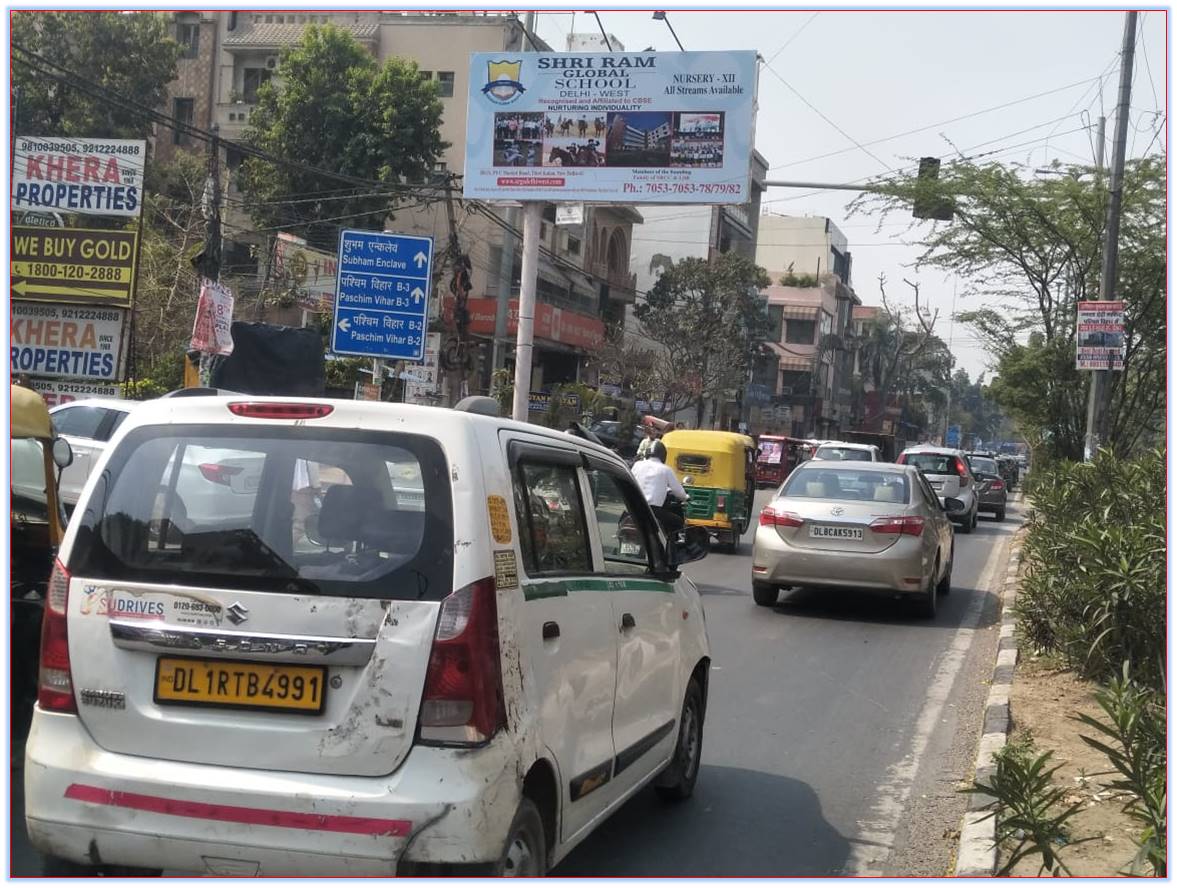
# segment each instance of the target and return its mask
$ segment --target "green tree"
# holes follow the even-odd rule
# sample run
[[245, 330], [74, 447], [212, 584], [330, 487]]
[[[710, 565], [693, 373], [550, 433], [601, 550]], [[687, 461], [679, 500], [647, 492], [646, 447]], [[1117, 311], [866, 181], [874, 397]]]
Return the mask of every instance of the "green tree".
[[165, 102], [167, 84], [174, 79], [181, 47], [171, 36], [167, 16], [152, 12], [78, 11], [62, 12], [15, 11], [10, 14], [13, 51], [12, 80], [16, 94], [15, 132], [22, 135], [61, 136], [100, 138], [148, 138], [153, 124], [140, 112], [97, 99], [19, 63], [21, 59], [41, 64], [20, 50], [29, 51], [77, 74], [81, 80], [152, 110]]
[[386, 192], [360, 185], [349, 189], [342, 180], [290, 164], [276, 164], [250, 157], [243, 164], [240, 177], [250, 214], [260, 227], [294, 227], [314, 246], [333, 250], [340, 227], [378, 228], [398, 202], [387, 194], [406, 182], [424, 182], [447, 145], [438, 134], [443, 108], [433, 85], [422, 79], [414, 62], [393, 58], [379, 64], [348, 32], [333, 26], [307, 27], [300, 44], [283, 50], [275, 79], [261, 87], [244, 141], [276, 156], [295, 159], [308, 166], [353, 177], [387, 184]]
[[[914, 199], [951, 195], [957, 212], [952, 223], [937, 223], [922, 238], [921, 264], [959, 275], [970, 283], [968, 294], [982, 299], [986, 307], [957, 315], [976, 330], [998, 362], [998, 378], [990, 388], [1028, 437], [1044, 442], [1053, 457], [1082, 458], [1082, 430], [1089, 374], [1073, 371], [1076, 302], [1097, 297], [1106, 216], [1107, 182], [1102, 172], [1085, 166], [1055, 164], [1049, 176], [1034, 176], [1019, 167], [961, 162], [944, 167], [938, 184], [920, 183], [914, 175], [888, 183], [883, 193], [868, 195], [853, 202], [859, 211], [909, 213]], [[1164, 420], [1166, 182], [1163, 156], [1131, 160], [1126, 167], [1116, 294], [1127, 301], [1125, 372], [1113, 374], [1107, 393], [1104, 441], [1122, 454], [1133, 449], [1147, 436], [1159, 434]]]
[[745, 256], [728, 252], [711, 261], [689, 257], [666, 267], [635, 312], [644, 334], [660, 347], [653, 358], [653, 389], [671, 400], [669, 412], [693, 405], [696, 411], [696, 424], [701, 426], [707, 401], [722, 398], [745, 385], [769, 332], [769, 318], [760, 292], [772, 283], [766, 272]]

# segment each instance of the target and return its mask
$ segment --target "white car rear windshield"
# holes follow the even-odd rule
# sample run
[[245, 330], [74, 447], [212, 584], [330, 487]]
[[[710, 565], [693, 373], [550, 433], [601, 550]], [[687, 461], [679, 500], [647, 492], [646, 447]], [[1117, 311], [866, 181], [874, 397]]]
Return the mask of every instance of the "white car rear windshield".
[[235, 428], [200, 426], [166, 426], [137, 428], [120, 443], [86, 506], [69, 568], [92, 578], [359, 597], [438, 600], [452, 591], [452, 509], [446, 460], [438, 444], [424, 436], [297, 427]]
[[905, 464], [913, 466], [925, 473], [936, 475], [956, 475], [956, 457], [952, 455], [929, 453], [912, 453], [905, 456]]
[[815, 454], [815, 459], [829, 461], [872, 461], [872, 455], [869, 450], [853, 448], [833, 447], [820, 447]]
[[905, 504], [909, 503], [909, 487], [907, 479], [903, 474], [892, 472], [875, 472], [818, 467], [799, 469], [792, 474], [784, 486], [781, 496], [788, 498], [797, 498]]

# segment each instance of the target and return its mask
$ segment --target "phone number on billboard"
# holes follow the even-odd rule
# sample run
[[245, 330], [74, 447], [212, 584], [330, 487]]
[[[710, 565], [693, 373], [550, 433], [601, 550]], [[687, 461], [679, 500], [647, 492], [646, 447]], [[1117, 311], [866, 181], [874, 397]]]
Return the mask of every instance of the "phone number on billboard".
[[623, 190], [627, 193], [637, 193], [641, 192], [663, 194], [739, 194], [742, 187], [737, 183], [642, 183], [636, 184], [626, 183]]

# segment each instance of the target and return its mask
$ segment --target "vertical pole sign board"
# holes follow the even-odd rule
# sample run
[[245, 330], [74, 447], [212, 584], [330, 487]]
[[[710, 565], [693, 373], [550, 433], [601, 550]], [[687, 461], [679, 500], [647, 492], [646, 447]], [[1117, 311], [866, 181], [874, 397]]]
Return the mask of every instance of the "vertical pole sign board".
[[1077, 303], [1077, 337], [1076, 368], [1080, 370], [1101, 371], [1123, 369], [1124, 342], [1124, 319], [1125, 303], [1121, 301], [1087, 301]]
[[331, 349], [336, 354], [420, 362], [424, 357], [433, 249], [433, 238], [372, 231], [344, 230], [341, 234], [338, 255], [338, 272]]

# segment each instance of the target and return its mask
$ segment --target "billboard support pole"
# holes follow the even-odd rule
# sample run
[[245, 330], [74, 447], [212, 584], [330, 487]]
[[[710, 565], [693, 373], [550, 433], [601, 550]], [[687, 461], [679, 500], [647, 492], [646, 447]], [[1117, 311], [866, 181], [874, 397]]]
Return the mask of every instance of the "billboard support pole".
[[530, 387], [532, 370], [534, 317], [535, 313], [538, 275], [538, 258], [543, 202], [529, 201], [523, 204], [523, 228], [521, 284], [516, 344], [516, 353], [512, 418], [526, 423], [528, 417]]
[[[1125, 17], [1119, 88], [1119, 97], [1109, 190], [1109, 199], [1099, 294], [1100, 301], [1112, 301], [1115, 291], [1118, 256], [1118, 242], [1123, 191], [1123, 181], [1137, 21], [1137, 11], [1128, 11]], [[1085, 459], [1094, 459], [1101, 442], [1106, 407], [1105, 394], [1111, 362], [1109, 355], [1109, 370], [1092, 371], [1085, 442]]]

